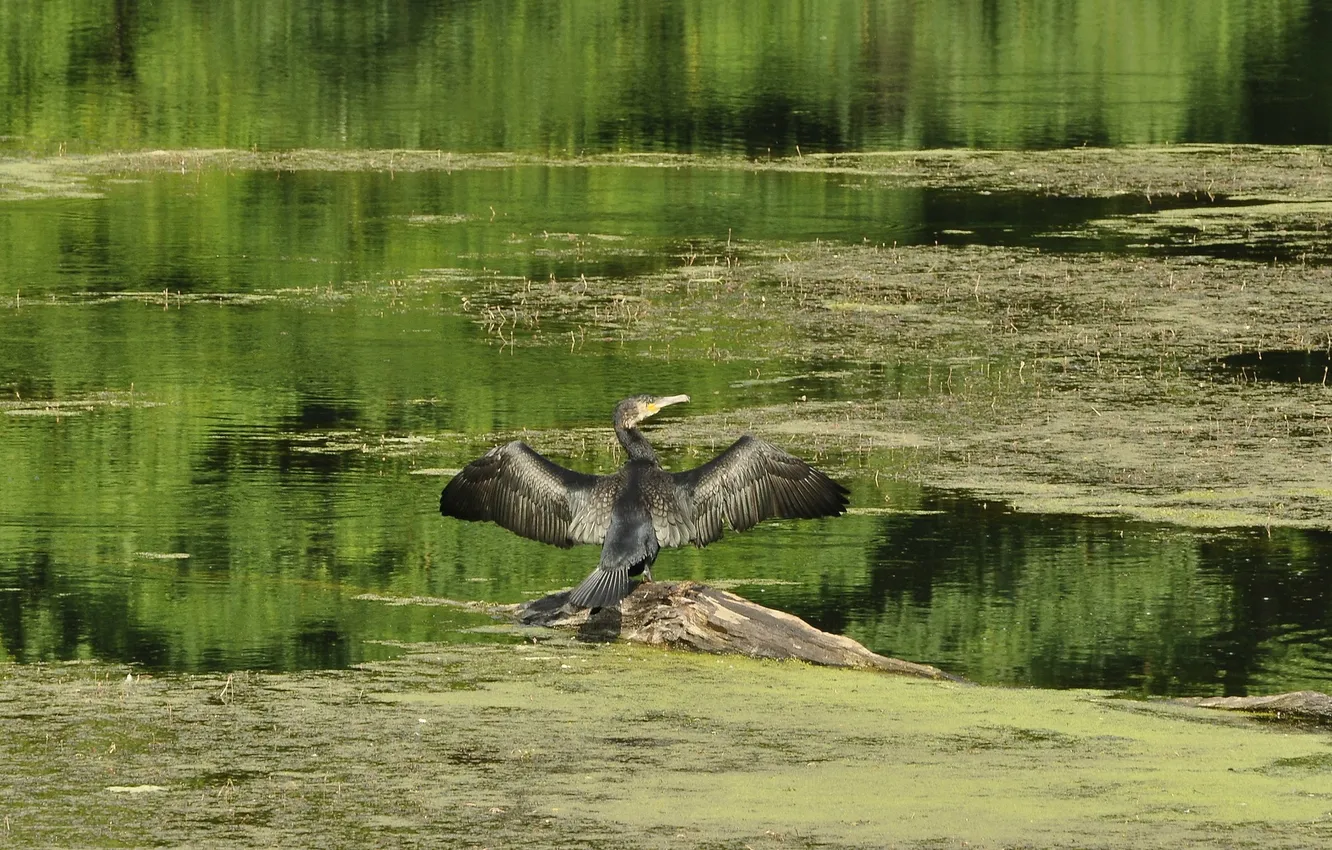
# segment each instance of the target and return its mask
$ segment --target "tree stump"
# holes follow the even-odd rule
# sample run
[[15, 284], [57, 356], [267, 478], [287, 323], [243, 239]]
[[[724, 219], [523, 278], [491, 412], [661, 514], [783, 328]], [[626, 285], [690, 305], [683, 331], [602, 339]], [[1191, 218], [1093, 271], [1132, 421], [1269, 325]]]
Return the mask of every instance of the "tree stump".
[[864, 668], [936, 680], [964, 681], [933, 667], [874, 654], [853, 639], [820, 631], [797, 617], [758, 605], [734, 594], [689, 581], [679, 582], [643, 582], [617, 608], [581, 609], [568, 604], [569, 590], [554, 594], [518, 606], [515, 613], [523, 624], [575, 629], [586, 640], [612, 640], [617, 638], [651, 645], [684, 648], [711, 653], [735, 653], [755, 658], [796, 659], [824, 666]]

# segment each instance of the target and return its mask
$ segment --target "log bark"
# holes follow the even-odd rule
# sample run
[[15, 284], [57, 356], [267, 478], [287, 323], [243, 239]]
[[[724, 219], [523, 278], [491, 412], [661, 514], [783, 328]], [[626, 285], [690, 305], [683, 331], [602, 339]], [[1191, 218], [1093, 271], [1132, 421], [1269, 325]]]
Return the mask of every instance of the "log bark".
[[1265, 696], [1243, 697], [1214, 697], [1197, 700], [1196, 705], [1201, 707], [1270, 715], [1278, 719], [1316, 720], [1322, 722], [1332, 721], [1332, 697], [1316, 691], [1299, 691]]
[[824, 666], [863, 668], [936, 680], [964, 681], [934, 667], [878, 655], [850, 638], [822, 632], [795, 616], [761, 606], [729, 592], [688, 581], [682, 582], [644, 582], [616, 608], [601, 608], [594, 613], [568, 604], [569, 590], [554, 594], [517, 606], [516, 613], [520, 623], [578, 630], [579, 637], [590, 640], [622, 639], [651, 645], [684, 648], [711, 653], [735, 653], [757, 658], [796, 659]]

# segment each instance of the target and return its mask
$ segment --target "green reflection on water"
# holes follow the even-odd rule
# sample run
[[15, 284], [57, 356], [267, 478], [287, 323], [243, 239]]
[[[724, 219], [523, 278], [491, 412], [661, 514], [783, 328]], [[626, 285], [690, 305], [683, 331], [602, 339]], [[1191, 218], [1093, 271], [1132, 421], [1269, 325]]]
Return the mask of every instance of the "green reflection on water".
[[[652, 384], [712, 395], [746, 374], [744, 366], [700, 359], [644, 360], [638, 347], [589, 343], [577, 354], [497, 348], [469, 319], [441, 312], [432, 297], [394, 306], [395, 296], [377, 291], [339, 301], [299, 295], [255, 302], [190, 301], [166, 307], [133, 299], [31, 304], [0, 316], [0, 365], [10, 397], [4, 410], [0, 547], [7, 557], [0, 583], [13, 588], [0, 602], [11, 605], [3, 628], [8, 652], [24, 660], [92, 654], [170, 667], [338, 665], [365, 658], [367, 639], [439, 640], [483, 618], [440, 609], [389, 608], [349, 598], [361, 592], [513, 601], [567, 585], [587, 570], [592, 551], [560, 552], [486, 528], [444, 522], [435, 509], [441, 477], [413, 472], [459, 465], [483, 449], [492, 430], [605, 424], [606, 402]], [[602, 430], [572, 462], [591, 469], [615, 464]]]
[[[1067, 200], [1052, 206], [879, 187], [841, 176], [535, 166], [450, 174], [194, 173], [93, 181], [102, 197], [0, 203], [0, 661], [100, 656], [175, 669], [337, 667], [389, 651], [370, 641], [475, 640], [480, 617], [441, 607], [394, 607], [355, 598], [363, 593], [515, 601], [577, 582], [596, 560], [594, 549], [560, 551], [435, 514], [441, 474], [528, 427], [551, 456], [583, 469], [609, 470], [617, 461], [605, 425], [614, 400], [639, 391], [692, 393], [691, 416], [790, 402], [920, 392], [932, 365], [923, 356], [895, 364], [789, 362], [763, 348], [791, 329], [743, 315], [684, 331], [670, 355], [605, 335], [557, 346], [558, 322], [507, 347], [466, 306], [499, 275], [578, 280], [616, 289], [700, 255], [739, 257], [750, 245], [811, 240], [930, 242], [943, 229], [1017, 228], [1013, 242], [1107, 209]], [[920, 4], [835, 1], [767, 6], [700, 3], [83, 3], [0, 3], [0, 146], [46, 153], [153, 147], [387, 147], [570, 154], [593, 150], [672, 150], [768, 153], [940, 145], [1011, 146], [1184, 141], [1329, 141], [1331, 101], [1326, 2]], [[1204, 692], [1313, 686], [1326, 677], [1327, 536], [1294, 532], [1240, 540], [1088, 518], [1025, 517], [855, 474], [859, 463], [890, 476], [908, 461], [891, 452], [825, 460], [850, 480], [857, 504], [906, 512], [767, 526], [705, 550], [664, 553], [661, 577], [795, 582], [741, 585], [740, 591], [892, 652], [989, 681]], [[668, 446], [662, 456], [680, 466], [700, 462], [704, 453]]]
[[[0, 206], [0, 241], [17, 267], [0, 276], [0, 292], [156, 291], [235, 292], [312, 287], [417, 274], [421, 269], [458, 267], [532, 277], [623, 276], [654, 271], [679, 262], [678, 255], [690, 252], [717, 254], [728, 240], [773, 240], [920, 241], [931, 236], [923, 191], [850, 184], [841, 175], [756, 173], [741, 171], [612, 167], [521, 167], [470, 171], [411, 173], [203, 173], [154, 175], [139, 181], [102, 180], [93, 184], [105, 198], [38, 200]], [[1061, 201], [1075, 215], [1103, 214], [1108, 204]], [[1000, 197], [990, 208], [1009, 205]]]
[[[686, 417], [792, 402], [928, 394], [933, 365], [923, 354], [888, 364], [798, 362], [770, 353], [765, 342], [793, 332], [757, 315], [709, 316], [710, 328], [685, 328], [666, 357], [652, 343], [600, 334], [566, 347], [553, 319], [509, 346], [464, 306], [496, 278], [559, 266], [561, 276], [590, 275], [593, 290], [632, 287], [611, 265], [641, 263], [654, 271], [689, 261], [676, 251], [728, 216], [775, 239], [876, 211], [903, 217], [939, 209], [929, 193], [839, 192], [822, 178], [657, 172], [527, 168], [467, 175], [165, 175], [130, 184], [107, 182], [104, 197], [0, 204], [0, 242], [20, 248], [3, 272], [0, 349], [0, 656], [28, 661], [91, 656], [175, 669], [336, 667], [392, 651], [370, 641], [476, 640], [484, 618], [445, 607], [388, 606], [359, 595], [516, 601], [577, 583], [596, 561], [595, 549], [554, 550], [489, 526], [445, 521], [435, 511], [444, 476], [497, 442], [522, 434], [557, 459], [585, 470], [608, 470], [619, 462], [607, 424], [612, 402], [634, 392], [691, 393]], [[909, 450], [823, 459], [853, 486], [853, 505], [893, 509], [824, 522], [771, 524], [700, 551], [667, 551], [657, 565], [660, 577], [739, 581], [740, 592], [891, 652], [989, 681], [1203, 692], [1316, 683], [1328, 664], [1317, 643], [1290, 636], [1325, 633], [1326, 540], [1297, 532], [1215, 545], [1195, 533], [1113, 521], [1010, 514], [892, 480], [911, 462]], [[677, 468], [698, 463], [736, 435], [726, 431], [705, 446], [663, 446], [662, 457]], [[703, 211], [703, 222], [671, 217], [672, 198]], [[509, 191], [508, 222], [487, 208]], [[635, 186], [646, 220], [631, 219]], [[556, 221], [561, 235], [536, 230], [541, 221]]]
[[1174, 3], [1025, 0], [976, 4], [832, 1], [792, 4], [565, 2], [265, 2], [216, 4], [21, 0], [0, 5], [0, 131], [12, 148], [44, 152], [163, 147], [391, 147], [568, 154], [609, 150], [675, 150], [773, 153], [894, 147], [971, 146], [1005, 147], [1212, 141], [1327, 142], [1332, 129], [1325, 4], [1316, 0], [1192, 0]]

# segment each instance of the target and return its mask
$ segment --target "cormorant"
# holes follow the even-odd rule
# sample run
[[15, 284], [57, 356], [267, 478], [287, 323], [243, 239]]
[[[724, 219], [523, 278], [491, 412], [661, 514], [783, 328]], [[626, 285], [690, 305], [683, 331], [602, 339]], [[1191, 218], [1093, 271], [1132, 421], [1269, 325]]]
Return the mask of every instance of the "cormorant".
[[746, 435], [705, 465], [673, 474], [662, 469], [653, 449], [636, 426], [667, 406], [690, 400], [687, 395], [656, 397], [641, 394], [621, 401], [615, 410], [613, 427], [629, 458], [616, 473], [600, 476], [569, 470], [549, 460], [519, 440], [496, 447], [458, 472], [441, 492], [440, 513], [469, 521], [492, 521], [524, 537], [566, 548], [578, 543], [603, 544], [599, 565], [569, 596], [573, 605], [595, 608], [615, 605], [632, 591], [631, 577], [641, 574], [650, 582], [650, 569], [661, 547], [704, 546], [721, 538], [724, 518], [735, 531], [745, 531], [766, 518], [810, 518], [840, 515], [845, 511], [849, 491], [820, 471], [768, 442]]

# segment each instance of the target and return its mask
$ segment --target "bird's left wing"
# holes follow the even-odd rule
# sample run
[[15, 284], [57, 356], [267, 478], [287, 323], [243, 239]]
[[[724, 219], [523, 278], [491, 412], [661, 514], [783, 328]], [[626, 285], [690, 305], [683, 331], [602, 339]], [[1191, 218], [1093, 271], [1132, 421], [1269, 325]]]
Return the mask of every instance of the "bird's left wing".
[[612, 477], [597, 476], [568, 469], [549, 460], [521, 441], [514, 441], [493, 449], [461, 470], [442, 490], [439, 509], [443, 515], [474, 521], [492, 521], [524, 537], [566, 548], [577, 543], [602, 543], [609, 522], [611, 501], [613, 497]]
[[672, 474], [692, 515], [690, 541], [697, 546], [706, 545], [722, 537], [723, 519], [736, 531], [745, 531], [767, 518], [810, 518], [841, 515], [846, 509], [849, 491], [824, 473], [768, 442], [747, 435], [742, 437], [710, 462], [691, 470]]

